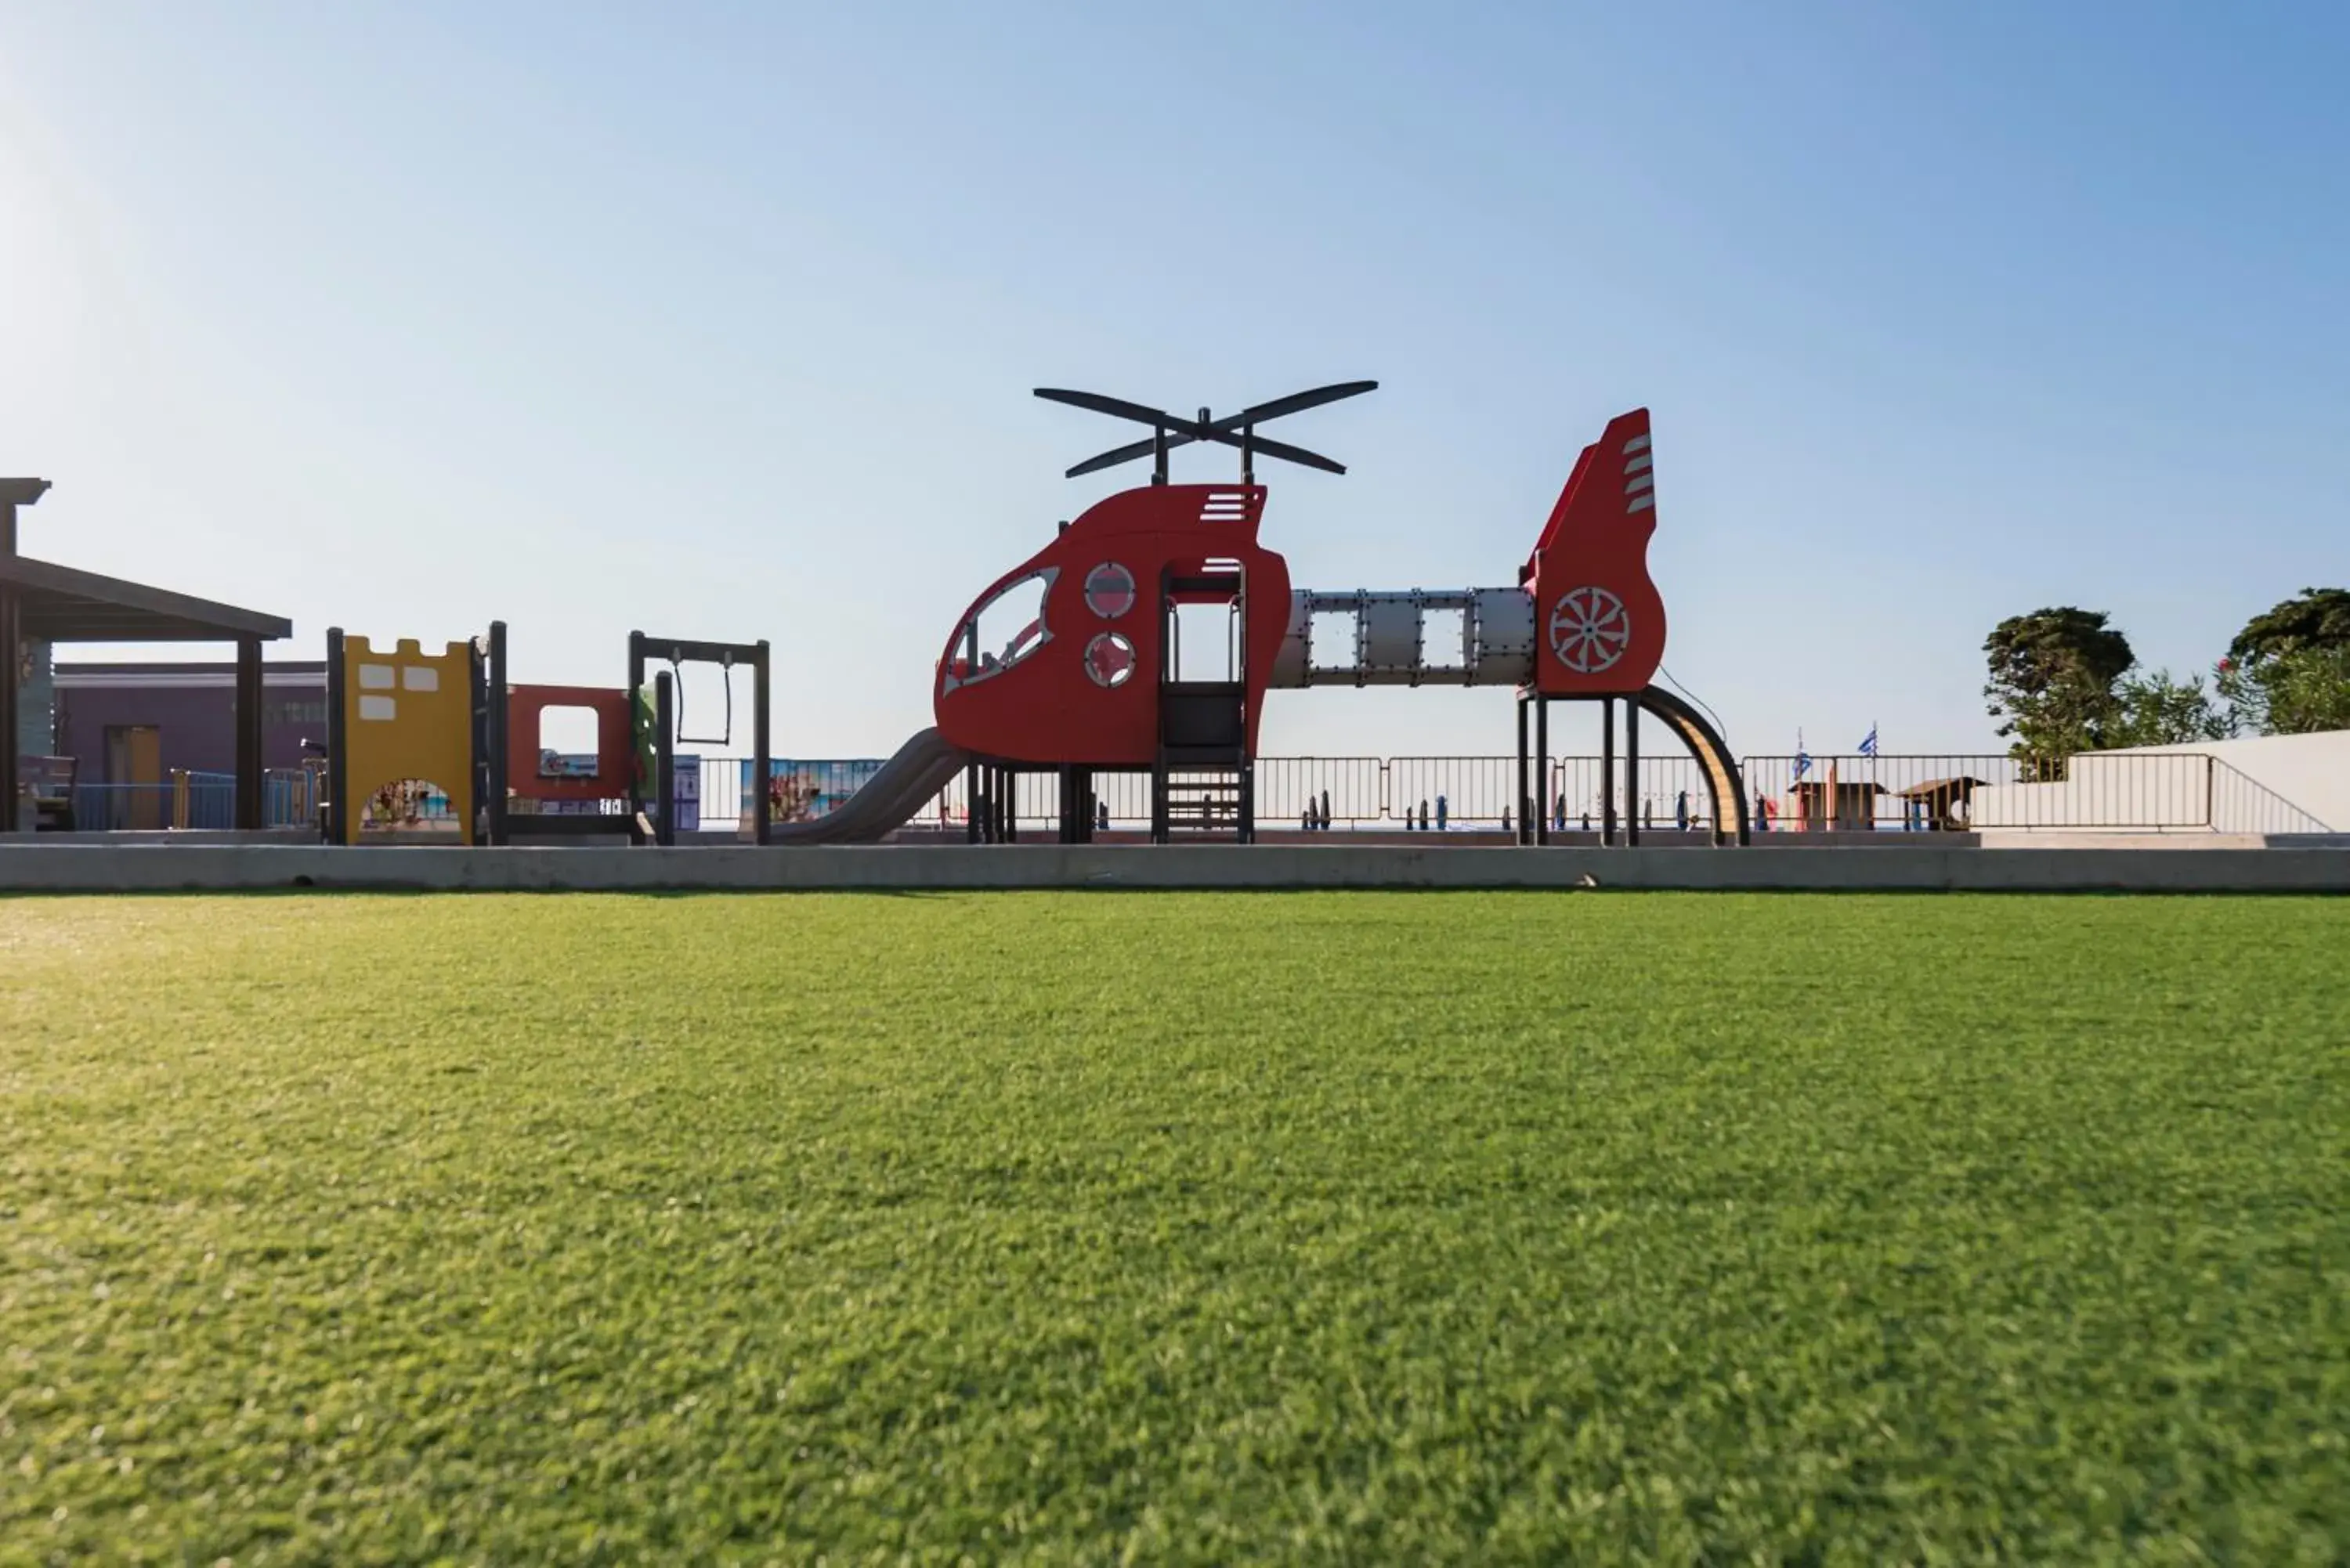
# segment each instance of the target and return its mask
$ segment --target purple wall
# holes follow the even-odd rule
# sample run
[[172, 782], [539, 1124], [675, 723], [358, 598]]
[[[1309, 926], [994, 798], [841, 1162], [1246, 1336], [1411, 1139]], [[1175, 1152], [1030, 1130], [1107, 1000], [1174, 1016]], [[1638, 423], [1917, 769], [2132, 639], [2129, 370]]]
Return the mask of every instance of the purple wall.
[[[60, 664], [56, 668], [58, 754], [78, 758], [78, 783], [120, 782], [106, 778], [108, 728], [149, 725], [159, 728], [161, 768], [233, 774], [235, 766], [234, 664], [129, 665]], [[264, 666], [264, 768], [294, 769], [303, 764], [302, 739], [325, 740], [326, 728], [324, 664], [291, 662]]]

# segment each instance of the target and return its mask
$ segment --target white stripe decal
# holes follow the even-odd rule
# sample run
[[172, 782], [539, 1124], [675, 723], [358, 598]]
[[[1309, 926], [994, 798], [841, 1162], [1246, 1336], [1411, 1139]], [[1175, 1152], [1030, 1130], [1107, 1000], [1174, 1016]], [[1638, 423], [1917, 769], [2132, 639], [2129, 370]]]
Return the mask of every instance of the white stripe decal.
[[1654, 482], [1653, 472], [1635, 475], [1627, 482], [1625, 489], [1627, 495], [1652, 489]]
[[1627, 504], [1627, 512], [1637, 512], [1653, 507], [1655, 501], [1653, 493], [1638, 495]]
[[1627, 455], [1648, 450], [1650, 446], [1651, 435], [1644, 433], [1627, 441], [1624, 445], [1622, 451]]
[[1643, 454], [1627, 460], [1624, 466], [1625, 472], [1628, 474], [1644, 471], [1651, 468], [1653, 462], [1653, 454]]

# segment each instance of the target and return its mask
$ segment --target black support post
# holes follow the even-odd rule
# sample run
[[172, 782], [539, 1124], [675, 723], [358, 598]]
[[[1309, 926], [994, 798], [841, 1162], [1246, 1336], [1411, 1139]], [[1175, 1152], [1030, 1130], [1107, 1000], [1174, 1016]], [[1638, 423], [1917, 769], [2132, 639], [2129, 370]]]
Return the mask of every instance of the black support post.
[[1614, 772], [1615, 752], [1615, 706], [1613, 699], [1600, 698], [1602, 709], [1603, 752], [1602, 789], [1603, 803], [1602, 820], [1602, 845], [1612, 846], [1616, 840], [1616, 808], [1617, 795]]
[[[27, 829], [35, 824], [19, 816], [20, 807], [27, 806], [18, 762], [21, 720], [20, 660], [24, 639], [21, 594], [13, 584], [0, 584], [0, 660], [5, 660], [5, 670], [0, 670], [0, 833], [15, 833], [22, 823]], [[48, 481], [28, 478], [0, 481], [0, 557], [17, 556], [17, 507], [36, 504], [49, 487]]]
[[240, 638], [237, 643], [235, 710], [236, 744], [235, 826], [244, 831], [256, 831], [264, 826], [263, 679], [263, 650], [259, 638]]
[[333, 844], [348, 844], [355, 840], [348, 826], [349, 804], [346, 798], [348, 786], [347, 752], [345, 635], [341, 628], [329, 628], [327, 634], [327, 792], [325, 816], [327, 840]]
[[761, 639], [754, 646], [754, 751], [756, 754], [755, 773], [759, 787], [754, 810], [754, 841], [762, 846], [770, 843], [772, 808], [768, 780], [772, 768], [771, 707], [771, 651], [768, 640]]
[[1550, 842], [1552, 818], [1548, 768], [1550, 754], [1547, 715], [1551, 698], [1538, 695], [1535, 699], [1535, 753], [1533, 770], [1536, 804], [1537, 826], [1534, 842], [1546, 846]]
[[674, 696], [671, 675], [665, 670], [655, 677], [655, 785], [658, 799], [654, 809], [655, 842], [660, 846], [672, 846], [675, 842], [674, 821], [675, 810]]
[[1515, 844], [1523, 846], [1534, 843], [1534, 824], [1530, 819], [1527, 808], [1532, 796], [1528, 787], [1528, 698], [1522, 691], [1516, 697], [1516, 723], [1515, 766], [1513, 789], [1518, 814], [1513, 838]]
[[626, 689], [630, 742], [629, 750], [629, 787], [626, 793], [626, 809], [632, 817], [645, 809], [644, 794], [646, 782], [637, 776], [639, 751], [635, 743], [635, 730], [639, 695], [644, 685], [646, 636], [639, 628], [629, 633]]
[[496, 846], [509, 842], [508, 805], [510, 752], [510, 691], [507, 676], [507, 628], [504, 621], [492, 621], [489, 629], [489, 649], [487, 666], [487, 815], [488, 842]]
[[1628, 846], [1638, 846], [1642, 804], [1639, 773], [1639, 752], [1638, 731], [1639, 705], [1637, 700], [1627, 700], [1626, 703], [1626, 745], [1627, 765], [1626, 806], [1626, 840]]
[[[19, 829], [24, 801], [18, 760], [21, 699], [19, 685], [22, 637], [21, 598], [15, 586], [0, 583], [0, 658], [5, 658], [5, 670], [0, 670], [0, 832], [14, 834]], [[13, 508], [0, 508], [5, 511], [11, 525], [8, 554], [13, 554]]]
[[983, 807], [982, 781], [983, 774], [980, 765], [974, 761], [966, 765], [964, 777], [966, 807], [966, 842], [974, 845], [981, 843], [981, 816]]
[[1061, 831], [1060, 841], [1066, 844], [1090, 843], [1094, 837], [1093, 791], [1093, 773], [1091, 768], [1079, 764], [1066, 764], [1059, 771]]
[[490, 690], [486, 635], [471, 638], [466, 644], [469, 711], [468, 742], [468, 775], [473, 813], [464, 841], [468, 846], [482, 846], [490, 843], [488, 754], [490, 747]]

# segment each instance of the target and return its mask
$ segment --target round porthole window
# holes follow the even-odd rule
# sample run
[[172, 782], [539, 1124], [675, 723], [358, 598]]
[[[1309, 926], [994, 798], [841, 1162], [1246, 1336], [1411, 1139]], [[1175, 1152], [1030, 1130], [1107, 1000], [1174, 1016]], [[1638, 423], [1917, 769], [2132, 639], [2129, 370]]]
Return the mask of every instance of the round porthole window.
[[1085, 581], [1084, 595], [1087, 605], [1097, 615], [1107, 619], [1117, 619], [1133, 608], [1137, 597], [1135, 579], [1129, 570], [1117, 562], [1105, 562], [1092, 569]]
[[1101, 633], [1093, 638], [1085, 652], [1085, 668], [1089, 678], [1101, 687], [1113, 689], [1122, 686], [1133, 674], [1137, 662], [1134, 648], [1127, 639], [1117, 633]]

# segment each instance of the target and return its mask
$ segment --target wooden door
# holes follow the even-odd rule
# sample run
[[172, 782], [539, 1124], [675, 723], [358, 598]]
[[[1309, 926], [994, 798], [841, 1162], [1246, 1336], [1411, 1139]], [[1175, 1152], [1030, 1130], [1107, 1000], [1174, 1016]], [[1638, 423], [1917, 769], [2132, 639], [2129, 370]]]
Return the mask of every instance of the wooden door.
[[111, 726], [107, 731], [108, 782], [118, 787], [106, 792], [110, 797], [108, 827], [147, 830], [161, 829], [168, 821], [168, 805], [161, 757], [161, 733], [159, 726]]

